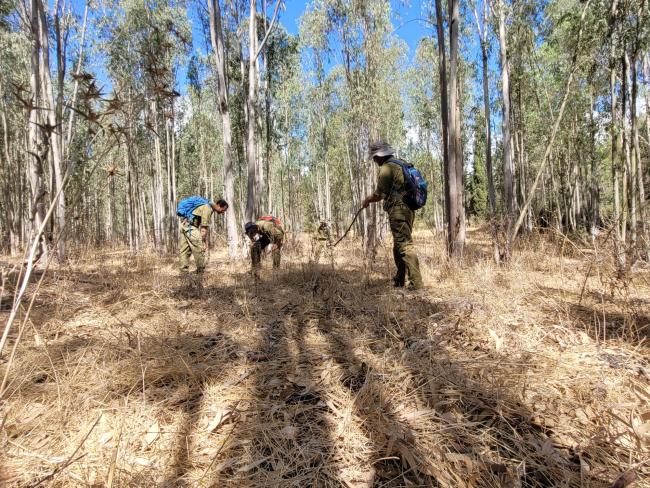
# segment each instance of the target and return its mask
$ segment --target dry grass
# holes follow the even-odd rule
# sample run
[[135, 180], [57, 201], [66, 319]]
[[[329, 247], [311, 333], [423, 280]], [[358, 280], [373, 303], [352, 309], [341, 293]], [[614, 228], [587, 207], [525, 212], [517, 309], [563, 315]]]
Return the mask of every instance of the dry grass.
[[88, 257], [47, 275], [11, 372], [0, 419], [0, 485], [31, 486], [146, 487], [163, 486], [265, 487], [269, 486], [376, 487], [436, 486], [460, 487], [607, 487], [628, 469], [640, 476], [635, 486], [650, 487], [650, 388], [649, 384], [650, 274], [639, 268], [624, 282], [611, 278], [607, 259], [570, 244], [539, 239], [528, 241], [508, 268], [491, 265], [485, 235], [473, 234], [464, 268], [442, 262], [440, 242], [423, 233], [418, 239], [428, 292], [418, 297], [393, 292], [388, 285], [391, 268], [389, 249], [382, 249], [374, 266], [363, 266], [363, 256], [350, 242], [335, 249], [335, 263], [312, 265], [294, 249], [278, 272], [267, 269], [260, 284], [248, 280], [247, 264], [229, 265], [221, 255], [214, 256], [201, 288], [176, 276], [175, 262], [147, 256], [135, 259], [114, 251]]

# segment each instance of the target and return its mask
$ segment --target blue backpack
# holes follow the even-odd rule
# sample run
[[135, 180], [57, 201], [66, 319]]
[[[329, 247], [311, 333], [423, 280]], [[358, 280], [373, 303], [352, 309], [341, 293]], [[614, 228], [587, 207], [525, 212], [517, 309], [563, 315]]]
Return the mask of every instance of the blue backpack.
[[402, 200], [411, 210], [417, 210], [423, 207], [426, 203], [428, 192], [428, 184], [420, 172], [413, 165], [397, 159], [392, 158], [388, 162], [394, 163], [398, 165], [402, 168], [404, 179], [404, 186], [402, 194]]
[[208, 200], [200, 196], [189, 196], [179, 201], [176, 214], [180, 217], [182, 217], [192, 221], [195, 217], [192, 213], [195, 209], [202, 205], [211, 203]]

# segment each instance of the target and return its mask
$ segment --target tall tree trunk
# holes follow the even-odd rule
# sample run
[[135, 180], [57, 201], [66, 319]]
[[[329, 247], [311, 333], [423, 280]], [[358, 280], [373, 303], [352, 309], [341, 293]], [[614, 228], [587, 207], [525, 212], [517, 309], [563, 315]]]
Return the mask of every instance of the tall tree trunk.
[[[31, 191], [30, 219], [32, 223], [31, 228], [34, 235], [43, 223], [45, 216], [45, 204], [43, 200], [45, 196], [43, 173], [43, 164], [49, 150], [46, 146], [45, 152], [41, 146], [42, 140], [40, 126], [41, 125], [40, 108], [30, 107], [28, 115], [28, 137], [27, 144], [28, 164], [27, 168]], [[41, 21], [40, 10], [42, 6], [41, 0], [32, 0], [29, 15], [30, 22], [31, 52], [31, 62], [30, 85], [34, 105], [38, 106], [41, 102], [42, 98], [41, 73], [42, 68], [40, 52], [43, 48], [41, 44]], [[44, 255], [48, 253], [47, 238], [41, 240], [38, 255]]]
[[137, 193], [135, 189], [130, 153], [130, 143], [127, 137], [127, 139], [124, 150], [124, 161], [126, 172], [126, 192], [127, 220], [127, 237], [130, 252], [135, 254], [139, 249], [139, 244], [138, 235], [136, 230], [138, 225], [136, 218]]
[[258, 64], [255, 54], [257, 51], [257, 29], [256, 0], [250, 0], [249, 5], [250, 12], [249, 19], [249, 33], [248, 31], [249, 44], [248, 89], [246, 103], [247, 126], [246, 139], [248, 175], [248, 180], [246, 207], [246, 219], [250, 221], [254, 220], [258, 215], [259, 210], [257, 205], [258, 195], [257, 180], [258, 167], [256, 131], [257, 105], [258, 92], [257, 87], [257, 80], [258, 76], [257, 71]]
[[623, 188], [622, 192], [623, 200], [623, 210], [621, 222], [622, 227], [621, 231], [625, 239], [628, 232], [628, 216], [629, 218], [629, 230], [630, 244], [628, 247], [631, 255], [630, 266], [634, 261], [634, 254], [636, 246], [636, 212], [634, 194], [634, 171], [630, 143], [630, 138], [628, 134], [628, 108], [630, 105], [630, 95], [629, 59], [624, 42], [624, 53], [622, 59], [622, 93], [621, 100], [622, 104], [621, 115], [622, 119], [623, 159], [622, 163], [623, 171]]
[[60, 262], [64, 262], [66, 258], [66, 242], [63, 233], [65, 227], [66, 215], [65, 195], [63, 187], [63, 181], [65, 170], [63, 158], [64, 151], [63, 124], [63, 109], [64, 81], [66, 65], [66, 56], [64, 42], [60, 24], [59, 0], [54, 3], [53, 19], [55, 26], [55, 30], [57, 65], [57, 95], [55, 99], [54, 89], [51, 77], [49, 54], [49, 33], [47, 27], [47, 20], [45, 8], [41, 9], [42, 38], [43, 71], [45, 92], [47, 96], [47, 105], [49, 109], [47, 112], [49, 125], [54, 127], [52, 134], [52, 160], [55, 182], [54, 193], [59, 195], [57, 202], [56, 217], [54, 221], [57, 235], [57, 256]]
[[227, 62], [225, 54], [224, 38], [223, 34], [221, 12], [219, 0], [208, 0], [211, 41], [214, 54], [217, 79], [217, 86], [218, 104], [222, 122], [224, 199], [230, 204], [226, 213], [228, 248], [231, 259], [239, 254], [239, 235], [235, 211], [234, 176], [234, 160], [232, 150], [232, 143], [231, 122], [229, 109], [228, 90]]
[[442, 141], [443, 151], [443, 175], [445, 202], [445, 212], [447, 232], [447, 251], [450, 256], [453, 250], [453, 235], [452, 220], [450, 216], [451, 199], [450, 196], [450, 188], [448, 177], [450, 163], [449, 152], [449, 111], [447, 93], [448, 83], [446, 69], [446, 53], [444, 29], [444, 23], [441, 0], [436, 0], [435, 4], [436, 12], [437, 43], [438, 59], [441, 108]]
[[618, 60], [616, 49], [617, 47], [617, 4], [617, 0], [613, 0], [610, 13], [611, 32], [610, 73], [610, 92], [611, 120], [610, 127], [612, 154], [611, 159], [612, 167], [613, 189], [613, 215], [615, 230], [615, 246], [616, 262], [619, 272], [623, 272], [625, 268], [624, 235], [621, 234], [621, 209], [620, 182], [621, 178], [620, 169], [620, 154], [621, 140], [619, 127], [621, 122], [618, 111], [617, 82], [616, 71]]
[[162, 152], [160, 140], [160, 129], [158, 121], [158, 105], [156, 100], [152, 100], [150, 105], [149, 118], [154, 144], [154, 150], [151, 175], [152, 201], [151, 201], [154, 235], [154, 243], [157, 251], [162, 252], [164, 244], [164, 235], [165, 203], [163, 196], [164, 187], [163, 180], [163, 174]]
[[[53, 185], [52, 186], [52, 193], [59, 196], [56, 205], [56, 230], [61, 233], [65, 225], [65, 201], [63, 189], [63, 164], [61, 154], [61, 141], [60, 112], [56, 104], [50, 70], [49, 49], [49, 29], [45, 7], [41, 0], [33, 0], [32, 5], [32, 17], [36, 16], [36, 19], [32, 19], [32, 30], [33, 42], [36, 48], [36, 60], [39, 65], [37, 77], [34, 82], [39, 85], [38, 90], [34, 92], [34, 100], [36, 105], [42, 104], [44, 113], [42, 116], [36, 115], [36, 120], [41, 120], [37, 127], [42, 133], [42, 141], [48, 148], [41, 153], [41, 165], [47, 157], [51, 155]], [[65, 259], [65, 239], [58, 239], [57, 256], [62, 263]], [[59, 9], [57, 4], [54, 9]], [[55, 16], [59, 15], [57, 10]]]
[[594, 89], [592, 85], [590, 89], [590, 137], [591, 146], [590, 155], [591, 162], [590, 181], [590, 212], [589, 217], [590, 221], [589, 226], [590, 235], [594, 244], [598, 231], [598, 227], [600, 224], [600, 179], [598, 159], [596, 152], [597, 147], [596, 142], [597, 127], [594, 118]]
[[449, 92], [449, 163], [447, 167], [447, 174], [449, 189], [449, 216], [451, 233], [449, 237], [451, 245], [451, 255], [462, 257], [464, 242], [465, 238], [464, 233], [463, 190], [462, 185], [463, 163], [460, 128], [460, 110], [458, 96], [459, 92], [458, 83], [458, 46], [459, 0], [449, 0], [450, 22], [450, 59]]
[[168, 198], [167, 207], [169, 211], [166, 217], [168, 230], [167, 234], [168, 250], [170, 252], [175, 250], [177, 242], [176, 236], [178, 231], [177, 224], [177, 219], [172, 218], [171, 214], [176, 205], [177, 196], [176, 183], [176, 143], [175, 120], [175, 112], [172, 99], [170, 110], [171, 114], [171, 118], [166, 121], [167, 133], [168, 133], [167, 144], [168, 164], [167, 168], [168, 176]]
[[483, 0], [482, 18], [479, 15], [476, 8], [474, 12], [480, 44], [482, 64], [482, 79], [484, 110], [486, 145], [485, 149], [486, 161], [486, 167], [488, 190], [488, 213], [493, 245], [493, 257], [497, 265], [500, 261], [500, 252], [498, 238], [496, 219], [496, 196], [492, 164], [492, 151], [491, 115], [489, 90], [488, 69], [487, 33], [488, 11], [488, 0]]
[[[640, 208], [645, 244], [645, 257], [646, 261], [650, 262], [650, 224], [647, 219], [650, 215], [645, 194], [644, 171], [640, 148], [638, 147], [636, 152], [640, 155], [638, 163], [638, 171], [637, 169]], [[645, 114], [646, 136], [650, 148], [650, 87], [646, 83], [645, 90]], [[643, 71], [645, 80], [650, 80], [650, 61], [649, 63], [650, 54], [643, 57]], [[639, 143], [638, 127], [635, 137], [635, 145]]]
[[[505, 8], [504, 0], [498, 0], [498, 27], [500, 50], [502, 101], [503, 105], [502, 124], [503, 162], [504, 184], [504, 204], [506, 216], [506, 223], [507, 233], [509, 236], [516, 209], [514, 185], [514, 164], [512, 156], [511, 139], [510, 87], [509, 86], [510, 81], [505, 20]], [[505, 258], [508, 259], [511, 251], [511, 242], [508, 240], [505, 245]]]
[[[11, 154], [11, 142], [9, 131], [9, 125], [7, 119], [7, 106], [5, 100], [1, 98], [0, 103], [0, 116], [2, 124], [3, 134], [3, 154], [4, 162], [3, 166], [6, 172], [3, 175], [3, 182], [5, 186], [6, 210], [5, 215], [9, 237], [9, 250], [11, 255], [14, 256], [18, 254], [22, 241], [22, 237], [20, 229], [22, 222], [22, 206], [21, 183], [22, 175], [20, 158], [14, 159]], [[0, 80], [0, 93], [4, 93], [4, 88]]]
[[[639, 186], [638, 181], [639, 165], [641, 157], [638, 136], [638, 124], [636, 107], [638, 87], [637, 80], [637, 46], [635, 45], [632, 52], [630, 60], [629, 68], [631, 84], [630, 103], [630, 120], [631, 140], [630, 144], [631, 148], [630, 165], [630, 207], [632, 232], [634, 236], [632, 246], [632, 253], [636, 256], [639, 250], [637, 248], [637, 231], [639, 212], [643, 202], [639, 200]], [[642, 234], [646, 224], [642, 220]]]

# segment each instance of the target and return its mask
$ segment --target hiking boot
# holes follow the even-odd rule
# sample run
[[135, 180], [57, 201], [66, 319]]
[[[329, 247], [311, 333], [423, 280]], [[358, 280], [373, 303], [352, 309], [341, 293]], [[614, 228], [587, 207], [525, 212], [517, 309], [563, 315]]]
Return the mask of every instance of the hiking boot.
[[423, 286], [421, 285], [415, 285], [411, 282], [410, 282], [406, 289], [407, 289], [408, 292], [414, 292], [412, 293], [419, 292], [423, 292], [424, 290]]

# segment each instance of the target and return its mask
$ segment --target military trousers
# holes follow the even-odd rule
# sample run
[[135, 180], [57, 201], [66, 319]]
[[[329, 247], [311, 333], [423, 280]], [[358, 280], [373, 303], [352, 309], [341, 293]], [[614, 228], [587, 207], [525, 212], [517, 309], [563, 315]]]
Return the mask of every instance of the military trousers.
[[187, 220], [183, 219], [180, 225], [180, 265], [181, 271], [188, 271], [189, 269], [191, 256], [194, 256], [197, 272], [202, 273], [205, 268], [205, 252], [199, 228], [190, 224]]
[[312, 242], [312, 255], [314, 262], [318, 262], [323, 255], [324, 254], [328, 255], [331, 254], [329, 248], [329, 243], [327, 240], [319, 239], [314, 239]]
[[422, 277], [420, 272], [419, 261], [413, 241], [412, 236], [412, 232], [415, 212], [402, 203], [397, 203], [387, 210], [388, 214], [390, 227], [393, 239], [393, 255], [397, 270], [394, 280], [397, 285], [403, 286], [408, 278], [411, 287], [420, 289], [423, 285]]
[[261, 266], [261, 258], [263, 250], [270, 244], [275, 244], [277, 248], [272, 251], [273, 268], [279, 268], [281, 259], [281, 252], [282, 240], [273, 243], [268, 236], [262, 234], [259, 239], [252, 244], [251, 249], [251, 257], [253, 269], [259, 269]]

